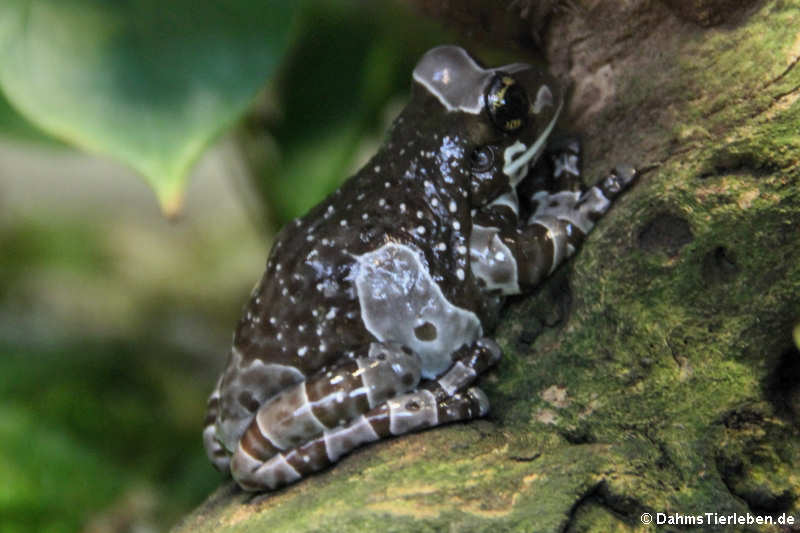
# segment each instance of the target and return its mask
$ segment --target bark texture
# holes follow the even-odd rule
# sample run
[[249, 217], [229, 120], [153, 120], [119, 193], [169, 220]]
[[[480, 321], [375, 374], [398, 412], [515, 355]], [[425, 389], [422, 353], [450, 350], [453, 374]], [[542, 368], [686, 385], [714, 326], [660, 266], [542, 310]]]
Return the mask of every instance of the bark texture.
[[[471, 12], [457, 2], [414, 2], [438, 15], [464, 25], [477, 37], [542, 43], [552, 70], [572, 88], [571, 123], [585, 141], [587, 176], [597, 177], [620, 161], [644, 170], [639, 182], [600, 223], [577, 256], [533, 295], [514, 301], [495, 335], [505, 352], [503, 362], [482, 383], [493, 405], [489, 419], [446, 427], [372, 445], [349, 456], [332, 469], [281, 491], [254, 497], [225, 484], [174, 531], [268, 531], [272, 532], [349, 531], [650, 531], [640, 523], [641, 513], [790, 513], [800, 520], [800, 354], [791, 337], [800, 315], [800, 1], [735, 2], [728, 0], [578, 0], [568, 3], [471, 1]], [[701, 529], [784, 531], [776, 527], [704, 525]], [[515, 17], [512, 37], [491, 24]]]

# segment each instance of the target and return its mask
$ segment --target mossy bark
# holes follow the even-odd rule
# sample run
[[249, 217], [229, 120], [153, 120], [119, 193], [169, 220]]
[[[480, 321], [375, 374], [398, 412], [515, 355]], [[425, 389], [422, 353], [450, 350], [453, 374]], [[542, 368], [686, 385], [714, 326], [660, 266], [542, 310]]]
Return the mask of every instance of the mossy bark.
[[[505, 351], [501, 364], [482, 384], [494, 406], [487, 420], [449, 426], [373, 445], [356, 452], [326, 472], [279, 491], [255, 496], [225, 484], [174, 531], [527, 531], [649, 531], [639, 520], [642, 513], [793, 515], [800, 523], [800, 355], [791, 337], [800, 314], [800, 0], [754, 2], [582, 0], [554, 10], [546, 22], [528, 20], [544, 44], [552, 69], [572, 86], [571, 125], [584, 136], [588, 176], [598, 176], [620, 161], [642, 168], [640, 181], [601, 222], [578, 255], [535, 293], [512, 302], [495, 336]], [[706, 524], [699, 529], [780, 531], [776, 526]], [[509, 6], [486, 1], [486, 10], [509, 10]], [[526, 2], [508, 2], [522, 16]]]

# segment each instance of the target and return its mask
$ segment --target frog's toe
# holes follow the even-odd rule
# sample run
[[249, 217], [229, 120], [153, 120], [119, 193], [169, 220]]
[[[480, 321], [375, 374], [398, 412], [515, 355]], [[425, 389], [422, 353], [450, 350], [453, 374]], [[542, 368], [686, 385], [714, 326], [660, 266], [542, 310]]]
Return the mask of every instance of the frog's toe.
[[478, 348], [486, 350], [489, 367], [490, 366], [497, 363], [500, 359], [502, 355], [502, 350], [498, 344], [492, 339], [488, 337], [484, 337], [475, 342]]
[[636, 169], [631, 165], [617, 165], [613, 171], [608, 176], [604, 178], [598, 186], [606, 198], [612, 200], [631, 185], [635, 180], [637, 176]]

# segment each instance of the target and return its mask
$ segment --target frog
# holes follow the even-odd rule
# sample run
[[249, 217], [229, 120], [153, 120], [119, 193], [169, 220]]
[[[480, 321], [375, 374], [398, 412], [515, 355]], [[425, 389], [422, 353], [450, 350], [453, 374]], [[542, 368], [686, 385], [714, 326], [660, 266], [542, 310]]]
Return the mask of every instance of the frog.
[[362, 169], [304, 215], [288, 223], [276, 236], [262, 278], [255, 286], [238, 322], [226, 365], [208, 401], [203, 440], [210, 462], [248, 492], [275, 490], [326, 468], [361, 445], [452, 422], [465, 422], [488, 414], [490, 400], [474, 382], [501, 359], [501, 347], [490, 337], [507, 297], [532, 290], [576, 251], [596, 223], [635, 178], [635, 170], [621, 165], [589, 189], [580, 184], [580, 147], [569, 142], [552, 151], [547, 146], [564, 106], [564, 95], [554, 77], [538, 67], [521, 62], [487, 69], [461, 47], [444, 44], [425, 53], [414, 68], [409, 102], [390, 127], [383, 144]]

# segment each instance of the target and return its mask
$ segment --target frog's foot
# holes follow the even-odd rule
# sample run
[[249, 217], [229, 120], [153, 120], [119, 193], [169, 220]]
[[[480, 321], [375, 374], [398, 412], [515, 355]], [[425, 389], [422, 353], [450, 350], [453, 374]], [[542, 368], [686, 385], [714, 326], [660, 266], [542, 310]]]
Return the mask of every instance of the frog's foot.
[[596, 186], [608, 200], [613, 200], [628, 188], [636, 178], [637, 172], [635, 168], [629, 165], [617, 165], [613, 171], [596, 185]]
[[220, 377], [213, 392], [208, 399], [206, 417], [204, 422], [203, 437], [204, 446], [208, 457], [215, 468], [221, 472], [226, 473], [229, 471], [230, 458], [228, 453], [216, 437], [216, 422], [219, 411], [221, 377]]
[[451, 422], [467, 420], [483, 416], [488, 412], [489, 404], [487, 397], [480, 389], [474, 387], [450, 396], [433, 384], [432, 389], [422, 389], [390, 399], [345, 425], [326, 430], [319, 436], [295, 448], [275, 455], [267, 461], [259, 464], [245, 477], [237, 478], [237, 482], [246, 490], [272, 490], [295, 481], [335, 463], [343, 456], [364, 444], [386, 438], [440, 425]]
[[399, 345], [386, 343], [372, 343], [363, 349], [365, 355], [286, 389], [263, 404], [240, 439], [230, 463], [231, 473], [240, 486], [249, 490], [261, 490], [275, 486], [285, 468], [277, 466], [286, 452], [359, 418], [364, 413], [383, 404], [386, 400], [416, 388], [420, 380], [421, 362], [418, 355]]
[[531, 245], [540, 249], [528, 255], [548, 260], [538, 264], [537, 277], [549, 274], [576, 251], [595, 224], [610, 208], [613, 200], [621, 194], [635, 180], [636, 172], [631, 166], [618, 166], [615, 170], [597, 184], [584, 191], [562, 191], [553, 193], [541, 190], [532, 197], [536, 204], [535, 210], [529, 219], [525, 231], [530, 234]]

